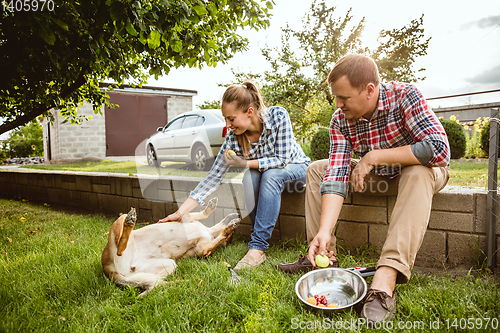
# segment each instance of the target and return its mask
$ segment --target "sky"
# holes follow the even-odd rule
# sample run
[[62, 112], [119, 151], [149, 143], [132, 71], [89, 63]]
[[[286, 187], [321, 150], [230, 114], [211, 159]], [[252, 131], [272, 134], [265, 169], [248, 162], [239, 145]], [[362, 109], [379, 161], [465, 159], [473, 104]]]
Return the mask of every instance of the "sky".
[[[403, 27], [424, 14], [424, 34], [426, 38], [431, 37], [426, 56], [418, 58], [414, 68], [425, 68], [426, 79], [415, 84], [426, 98], [437, 97], [489, 90], [500, 89], [500, 0], [452, 1], [446, 0], [396, 1], [390, 0], [368, 1], [364, 0], [348, 1], [326, 0], [327, 5], [336, 7], [337, 16], [344, 17], [348, 10], [352, 7], [352, 22], [358, 23], [364, 16], [366, 22], [363, 37], [364, 46], [375, 48], [379, 31]], [[302, 19], [310, 9], [313, 0], [275, 0], [270, 28], [256, 32], [246, 29], [239, 33], [250, 40], [249, 50], [235, 55], [227, 64], [199, 69], [182, 68], [173, 70], [167, 75], [156, 80], [150, 79], [147, 85], [195, 90], [199, 93], [193, 99], [193, 108], [205, 101], [220, 100], [225, 87], [218, 87], [218, 83], [227, 84], [233, 81], [232, 68], [245, 72], [261, 73], [270, 67], [259, 51], [265, 46], [276, 47], [281, 44], [281, 28], [288, 24], [295, 31], [303, 28]], [[500, 101], [500, 92], [457, 98], [442, 99], [429, 101], [432, 107], [439, 107], [496, 102]]]

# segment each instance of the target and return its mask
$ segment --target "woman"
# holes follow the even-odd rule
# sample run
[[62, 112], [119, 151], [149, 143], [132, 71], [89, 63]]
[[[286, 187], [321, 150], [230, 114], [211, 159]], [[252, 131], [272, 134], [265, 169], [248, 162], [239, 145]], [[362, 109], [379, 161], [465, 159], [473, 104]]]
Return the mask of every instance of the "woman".
[[279, 214], [282, 191], [286, 188], [303, 188], [307, 167], [310, 161], [296, 142], [293, 133], [289, 116], [286, 110], [280, 107], [266, 108], [258, 89], [252, 82], [247, 81], [240, 85], [233, 85], [227, 88], [223, 96], [221, 110], [229, 130], [225, 140], [209, 173], [190, 194], [189, 198], [182, 204], [176, 212], [158, 222], [180, 221], [182, 215], [188, 213], [215, 191], [231, 165], [248, 168], [243, 177], [243, 184], [245, 204], [253, 225], [251, 239], [248, 245], [248, 253], [235, 265], [235, 270], [256, 267], [266, 260], [265, 252]]

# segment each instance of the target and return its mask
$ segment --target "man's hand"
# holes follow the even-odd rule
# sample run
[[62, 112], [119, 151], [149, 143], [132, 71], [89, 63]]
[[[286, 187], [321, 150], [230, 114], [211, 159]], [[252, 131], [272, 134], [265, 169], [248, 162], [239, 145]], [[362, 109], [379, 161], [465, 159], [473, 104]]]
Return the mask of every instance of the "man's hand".
[[156, 223], [174, 222], [180, 222], [182, 219], [182, 217], [178, 210], [175, 212], [160, 220]]
[[367, 156], [372, 152], [369, 152], [360, 160], [354, 169], [351, 174], [351, 179], [354, 192], [362, 192], [364, 189], [364, 180], [367, 174], [374, 168], [374, 164], [370, 163], [370, 156]]
[[226, 164], [241, 167], [246, 167], [247, 165], [247, 160], [238, 156], [228, 149], [226, 149], [223, 154], [223, 157], [226, 163]]
[[[316, 267], [315, 258], [316, 255], [325, 255], [332, 259], [334, 252], [330, 251], [325, 250], [330, 246], [331, 237], [330, 233], [320, 231], [312, 241], [310, 245], [308, 253], [308, 258], [315, 268]], [[330, 263], [331, 265], [331, 260]]]

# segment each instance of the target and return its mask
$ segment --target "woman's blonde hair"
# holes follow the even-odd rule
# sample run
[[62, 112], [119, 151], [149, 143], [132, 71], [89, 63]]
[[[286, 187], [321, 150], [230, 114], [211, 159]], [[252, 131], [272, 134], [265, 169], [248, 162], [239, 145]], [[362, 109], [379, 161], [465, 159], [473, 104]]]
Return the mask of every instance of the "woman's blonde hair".
[[[246, 81], [242, 84], [229, 86], [225, 91], [222, 98], [222, 104], [236, 102], [236, 109], [241, 110], [245, 113], [247, 112], [249, 107], [253, 107], [257, 116], [262, 120], [262, 113], [266, 108], [266, 107], [260, 94], [259, 90], [255, 84], [250, 81]], [[247, 159], [250, 147], [246, 133], [239, 135], [235, 135], [238, 141], [243, 150], [243, 156]]]

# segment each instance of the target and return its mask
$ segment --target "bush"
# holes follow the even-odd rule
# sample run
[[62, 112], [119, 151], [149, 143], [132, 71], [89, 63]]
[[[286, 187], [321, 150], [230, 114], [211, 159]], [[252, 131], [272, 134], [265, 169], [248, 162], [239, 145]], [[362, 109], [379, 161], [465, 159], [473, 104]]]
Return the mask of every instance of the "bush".
[[329, 129], [325, 128], [319, 128], [317, 132], [313, 136], [310, 147], [311, 159], [314, 160], [326, 159], [329, 158], [330, 142], [330, 136]]
[[451, 152], [451, 159], [459, 159], [465, 155], [466, 147], [466, 137], [462, 126], [455, 121], [451, 120], [443, 119], [439, 119], [444, 128], [447, 135], [450, 146]]
[[2, 155], [7, 158], [26, 157], [30, 157], [43, 156], [43, 132], [42, 127], [36, 119], [26, 125], [13, 130], [7, 139], [3, 141], [1, 149], [2, 149]]
[[[490, 123], [488, 122], [482, 127], [480, 135], [480, 146], [486, 157], [490, 156], [489, 155], [489, 149], [490, 129]], [[500, 135], [499, 137], [499, 143], [498, 148], [499, 146], [498, 153], [500, 157]]]

